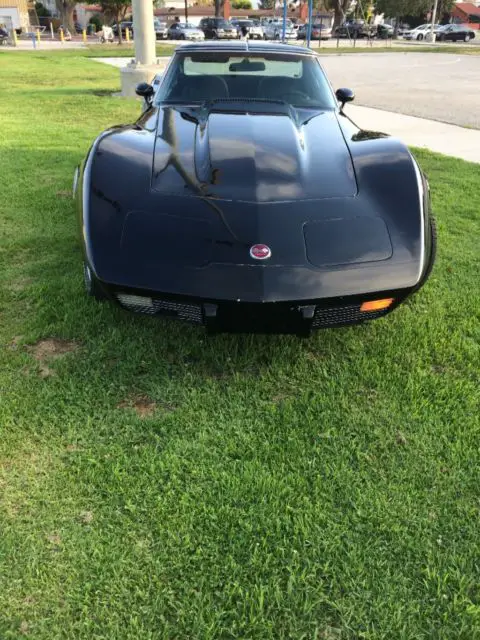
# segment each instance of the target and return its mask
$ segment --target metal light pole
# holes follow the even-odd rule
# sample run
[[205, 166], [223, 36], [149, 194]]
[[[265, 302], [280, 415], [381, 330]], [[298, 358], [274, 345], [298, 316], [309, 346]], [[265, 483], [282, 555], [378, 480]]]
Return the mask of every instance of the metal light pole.
[[134, 39], [135, 59], [128, 65], [121, 70], [122, 95], [127, 96], [134, 96], [136, 87], [139, 83], [146, 82], [150, 82], [158, 71], [158, 67], [155, 67], [157, 61], [156, 56], [153, 5], [152, 0], [132, 0], [133, 25]]
[[307, 35], [307, 47], [310, 47], [311, 34], [312, 24], [313, 2], [313, 0], [308, 0], [308, 14]]
[[135, 60], [137, 64], [149, 65], [155, 63], [156, 54], [155, 47], [155, 36], [153, 20], [153, 4], [152, 0], [132, 0], [133, 25], [135, 50]]
[[282, 35], [282, 41], [285, 42], [286, 30], [287, 10], [287, 0], [284, 0], [283, 11], [283, 16]]
[[434, 28], [436, 17], [438, 6], [438, 0], [435, 0], [431, 18], [431, 41], [433, 42], [435, 38], [434, 37]]

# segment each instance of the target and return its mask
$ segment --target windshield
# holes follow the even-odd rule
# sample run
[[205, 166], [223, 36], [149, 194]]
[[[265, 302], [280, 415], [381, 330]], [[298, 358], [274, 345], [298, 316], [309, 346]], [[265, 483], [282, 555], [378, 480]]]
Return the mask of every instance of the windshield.
[[232, 26], [228, 21], [219, 19], [215, 23], [216, 27], [219, 28], [228, 28]]
[[196, 25], [189, 23], [179, 23], [179, 26], [180, 28], [197, 29]]
[[198, 103], [219, 99], [224, 100], [259, 100], [280, 101], [297, 107], [329, 109], [337, 108], [329, 83], [316, 59], [311, 56], [288, 54], [199, 52], [187, 54], [177, 53], [157, 95], [157, 102], [164, 102], [185, 104]]

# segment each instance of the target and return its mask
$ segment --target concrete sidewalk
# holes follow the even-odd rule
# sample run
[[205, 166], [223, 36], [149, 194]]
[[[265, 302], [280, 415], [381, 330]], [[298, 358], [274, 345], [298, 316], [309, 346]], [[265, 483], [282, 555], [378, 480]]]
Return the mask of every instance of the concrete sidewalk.
[[383, 132], [402, 139], [407, 145], [428, 149], [432, 151], [462, 159], [471, 162], [480, 163], [480, 130], [470, 129], [426, 119], [355, 105], [348, 105], [344, 108], [346, 113], [360, 128]]
[[[373, 108], [354, 105], [348, 105], [344, 108], [346, 113], [360, 128], [383, 132], [399, 138], [410, 146], [414, 146], [427, 149], [435, 152], [480, 164], [480, 130], [465, 128], [432, 120], [405, 115]], [[120, 68], [130, 62], [130, 58], [94, 58], [94, 60]], [[164, 69], [169, 59], [167, 56], [159, 59], [159, 73]]]

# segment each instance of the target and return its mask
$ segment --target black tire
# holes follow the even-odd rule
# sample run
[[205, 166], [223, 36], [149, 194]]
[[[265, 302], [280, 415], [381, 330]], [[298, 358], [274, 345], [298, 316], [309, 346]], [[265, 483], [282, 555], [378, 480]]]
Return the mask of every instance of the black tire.
[[418, 34], [417, 39], [417, 41], [422, 41], [424, 38], [423, 34], [419, 33], [421, 34]]
[[84, 261], [83, 265], [83, 269], [84, 283], [85, 290], [88, 296], [93, 297], [97, 301], [103, 301], [107, 299], [107, 297], [104, 291], [96, 278], [87, 264]]
[[185, 34], [180, 34], [179, 39], [181, 40], [185, 40]]
[[470, 35], [468, 34], [466, 34], [464, 38], [464, 42], [469, 42], [470, 40]]

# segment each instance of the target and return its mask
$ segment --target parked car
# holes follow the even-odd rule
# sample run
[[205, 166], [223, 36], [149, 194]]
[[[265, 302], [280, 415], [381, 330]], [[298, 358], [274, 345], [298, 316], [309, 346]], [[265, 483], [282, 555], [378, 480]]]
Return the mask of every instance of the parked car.
[[[427, 38], [427, 37], [431, 32], [431, 24], [424, 24], [415, 28], [410, 31], [404, 33], [403, 38], [407, 40], [412, 40], [421, 41]], [[442, 25], [436, 24], [434, 26], [434, 33]]]
[[[361, 130], [342, 112], [355, 94], [345, 87], [333, 93], [316, 53], [303, 46], [237, 41], [217, 50], [205, 43], [190, 43], [176, 49], [167, 73], [137, 87], [137, 94], [144, 99], [143, 114], [132, 124], [108, 129], [97, 137], [73, 177], [86, 292], [96, 300], [109, 299], [124, 309], [153, 316], [168, 316], [205, 326], [208, 332], [266, 332], [308, 335], [314, 329], [356, 324], [385, 316], [421, 288], [429, 276], [435, 258], [436, 236], [427, 179], [407, 146], [383, 133]], [[406, 321], [414, 322], [415, 304]]]
[[203, 32], [206, 39], [235, 39], [239, 37], [237, 29], [232, 23], [225, 19], [216, 17], [214, 18], [202, 18], [200, 22], [199, 27]]
[[398, 28], [397, 33], [397, 34], [399, 37], [403, 37], [407, 32], [412, 30], [411, 26], [407, 23], [401, 23]]
[[376, 30], [374, 25], [371, 25], [361, 20], [357, 21], [350, 21], [338, 26], [335, 30], [333, 35], [337, 38], [343, 38], [358, 39], [374, 37]]
[[376, 30], [375, 36], [380, 39], [387, 39], [392, 38], [394, 33], [394, 29], [391, 25], [387, 24], [383, 23], [385, 24], [381, 24], [377, 25]]
[[[311, 30], [311, 40], [327, 40], [331, 38], [332, 34], [332, 28], [324, 24], [313, 24]], [[303, 40], [307, 39], [308, 29], [308, 25], [301, 25], [297, 31], [297, 39], [301, 39]]]
[[263, 39], [264, 33], [263, 29], [258, 22], [252, 20], [240, 19], [232, 19], [231, 22], [232, 25], [237, 28], [237, 32], [240, 37], [242, 34], [242, 30], [245, 29], [248, 35], [249, 39]]
[[154, 22], [154, 26], [156, 38], [158, 40], [168, 39], [168, 26], [166, 22], [162, 22], [159, 20], [155, 19]]
[[[264, 39], [278, 40], [282, 38], [283, 32], [283, 19], [271, 19], [266, 22], [263, 26], [264, 30]], [[297, 33], [293, 27], [291, 20], [287, 20], [285, 26], [285, 38], [288, 40], [293, 39], [297, 39]]]
[[204, 40], [204, 33], [197, 26], [190, 23], [175, 22], [169, 27], [168, 32], [168, 38], [171, 39], [189, 40], [193, 40], [197, 41]]
[[435, 31], [437, 40], [442, 41], [462, 41], [467, 42], [475, 38], [475, 32], [464, 25], [453, 24], [450, 24], [440, 27]]
[[[127, 27], [129, 30], [130, 36], [133, 36], [133, 22], [131, 21], [124, 21], [120, 23], [120, 27], [122, 32], [122, 36], [125, 36]], [[119, 27], [117, 23], [112, 24], [112, 30], [114, 35], [117, 36], [119, 35]]]

